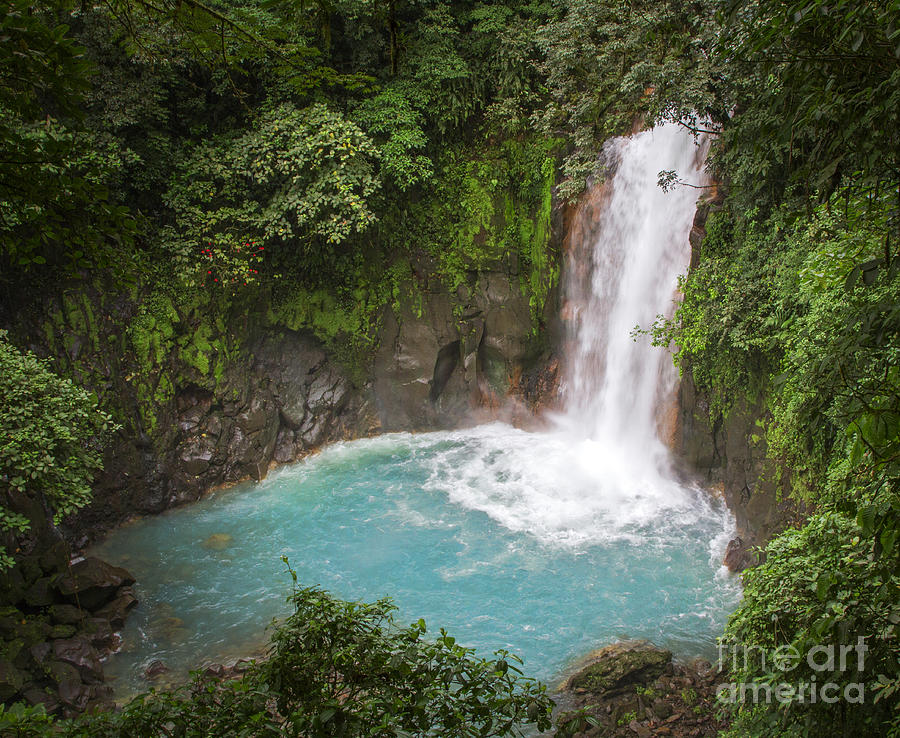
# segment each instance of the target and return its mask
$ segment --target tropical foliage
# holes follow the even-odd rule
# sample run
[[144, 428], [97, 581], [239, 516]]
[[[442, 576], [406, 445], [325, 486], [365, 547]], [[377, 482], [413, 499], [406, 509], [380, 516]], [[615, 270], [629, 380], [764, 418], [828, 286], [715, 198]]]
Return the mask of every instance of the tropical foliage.
[[[805, 654], [816, 645], [850, 644], [862, 637], [869, 652], [862, 672], [827, 674], [838, 682], [857, 681], [865, 686], [862, 704], [834, 704], [795, 697], [781, 704], [739, 705], [734, 735], [897, 734], [900, 730], [896, 626], [900, 622], [897, 542], [900, 505], [900, 301], [900, 168], [897, 119], [900, 88], [900, 9], [896, 3], [847, 4], [810, 1], [783, 3], [764, 0], [723, 5], [714, 25], [718, 31], [709, 47], [727, 74], [730, 115], [716, 121], [721, 130], [713, 154], [714, 171], [726, 190], [723, 205], [711, 215], [697, 265], [682, 283], [685, 298], [674, 321], [662, 326], [659, 338], [679, 344], [678, 363], [709, 396], [713, 423], [741, 400], [765, 407], [762, 423], [768, 452], [779, 470], [780, 495], [802, 499], [812, 512], [805, 524], [775, 537], [764, 552], [765, 564], [747, 574], [744, 600], [726, 632], [732, 646], [769, 653], [781, 646]], [[751, 658], [735, 675], [746, 682], [774, 684], [787, 678], [769, 662]], [[815, 676], [807, 667], [788, 676], [790, 683]]]

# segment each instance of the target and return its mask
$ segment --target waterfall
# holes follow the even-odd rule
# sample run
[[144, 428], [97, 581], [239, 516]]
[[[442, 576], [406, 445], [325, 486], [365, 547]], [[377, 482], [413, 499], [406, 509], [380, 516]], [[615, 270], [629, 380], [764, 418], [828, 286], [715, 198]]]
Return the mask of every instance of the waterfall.
[[562, 389], [565, 411], [558, 424], [572, 436], [593, 440], [608, 453], [651, 475], [655, 472], [667, 477], [668, 453], [660, 432], [666, 418], [674, 416], [674, 391], [678, 377], [668, 352], [652, 345], [648, 335], [633, 334], [635, 327], [650, 328], [658, 314], [672, 314], [677, 288], [677, 277], [687, 269], [690, 255], [689, 238], [699, 190], [682, 183], [665, 192], [657, 183], [659, 170], [676, 170], [679, 180], [702, 185], [704, 152], [685, 129], [671, 124], [608, 142], [604, 154], [614, 173], [609, 180], [591, 190], [575, 214], [570, 229], [564, 287], [564, 315], [568, 326], [567, 361]]

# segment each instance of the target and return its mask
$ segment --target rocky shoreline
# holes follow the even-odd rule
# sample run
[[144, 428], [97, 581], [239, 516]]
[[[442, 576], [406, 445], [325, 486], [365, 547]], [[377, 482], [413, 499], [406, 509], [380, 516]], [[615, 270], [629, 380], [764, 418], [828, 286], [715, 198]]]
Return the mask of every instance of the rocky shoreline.
[[[131, 587], [136, 581], [128, 571], [92, 557], [68, 561], [68, 547], [60, 541], [55, 547], [38, 556], [24, 558], [7, 578], [9, 604], [0, 609], [0, 701], [11, 702], [22, 700], [32, 705], [42, 705], [47, 713], [70, 717], [96, 709], [107, 709], [113, 706], [113, 688], [104, 682], [102, 660], [120, 646], [120, 631], [128, 614], [138, 602]], [[65, 567], [60, 567], [60, 557], [65, 559]]]

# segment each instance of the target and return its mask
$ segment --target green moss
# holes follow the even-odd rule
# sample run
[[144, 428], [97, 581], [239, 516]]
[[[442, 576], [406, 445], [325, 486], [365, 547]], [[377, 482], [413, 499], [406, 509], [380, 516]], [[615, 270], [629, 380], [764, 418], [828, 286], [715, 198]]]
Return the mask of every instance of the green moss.
[[598, 661], [588, 666], [571, 679], [570, 687], [574, 689], [582, 688], [595, 695], [600, 695], [613, 690], [619, 690], [628, 685], [648, 683], [660, 676], [672, 659], [672, 653], [651, 648], [640, 648], [632, 650], [620, 650], [606, 654]]
[[[338, 274], [304, 275], [274, 283], [271, 293], [250, 290], [233, 294], [178, 290], [174, 284], [157, 279], [150, 294], [137, 284], [130, 292], [138, 310], [124, 331], [108, 331], [96, 316], [105, 315], [102, 290], [95, 286], [67, 293], [42, 327], [50, 350], [63, 363], [73, 354], [77, 341], [84, 348], [66, 372], [97, 386], [110, 386], [110, 370], [132, 386], [141, 426], [153, 436], [161, 436], [160, 419], [166, 417], [177, 388], [196, 383], [223, 395], [229, 367], [240, 361], [252, 329], [266, 324], [310, 333], [321, 340], [354, 380], [361, 383], [367, 375], [385, 308], [393, 305], [422, 318], [430, 289], [448, 289], [455, 312], [464, 311], [469, 290], [458, 290], [463, 285], [474, 288], [480, 270], [498, 270], [517, 276], [531, 304], [535, 326], [559, 272], [550, 245], [551, 212], [558, 142], [524, 138], [450, 148], [436, 163], [437, 177], [411, 200], [397, 202], [381, 217], [378, 236], [354, 243], [354, 256], [343, 261]], [[119, 387], [110, 393], [122, 423], [135, 423], [129, 400], [120, 403], [115, 396], [128, 397]]]
[[154, 293], [141, 304], [140, 310], [128, 329], [128, 336], [141, 373], [148, 373], [162, 365], [166, 357], [173, 349], [173, 338], [175, 334], [175, 327], [179, 322], [179, 315], [171, 299], [164, 294]]
[[175, 392], [173, 382], [166, 373], [161, 373], [155, 380], [151, 377], [138, 381], [136, 385], [136, 394], [138, 402], [138, 406], [144, 430], [152, 436], [157, 429], [159, 424], [158, 411], [174, 399]]
[[205, 322], [200, 322], [192, 332], [179, 338], [180, 349], [179, 357], [187, 365], [195, 369], [203, 377], [209, 376], [211, 359], [215, 359], [218, 353], [218, 348], [211, 343], [212, 326]]
[[436, 272], [426, 276], [439, 278], [452, 295], [464, 284], [472, 285], [477, 272], [489, 269], [514, 271], [517, 263], [521, 289], [529, 299], [536, 328], [548, 295], [558, 279], [558, 255], [551, 251], [551, 219], [559, 141], [530, 138], [510, 139], [480, 147], [458, 147], [447, 151], [440, 160], [433, 188], [419, 201], [411, 203], [396, 223], [389, 220], [389, 234], [394, 252], [399, 253], [413, 244], [428, 253], [436, 262]]
[[374, 348], [374, 339], [381, 310], [385, 304], [389, 289], [386, 283], [363, 284], [342, 294], [323, 288], [309, 290], [299, 286], [282, 293], [268, 312], [269, 323], [297, 331], [309, 331], [322, 341], [348, 371], [355, 382], [363, 381], [365, 365], [369, 355]]
[[226, 360], [225, 356], [220, 354], [216, 358], [213, 373], [214, 382], [217, 389], [221, 386], [225, 371], [226, 364]]

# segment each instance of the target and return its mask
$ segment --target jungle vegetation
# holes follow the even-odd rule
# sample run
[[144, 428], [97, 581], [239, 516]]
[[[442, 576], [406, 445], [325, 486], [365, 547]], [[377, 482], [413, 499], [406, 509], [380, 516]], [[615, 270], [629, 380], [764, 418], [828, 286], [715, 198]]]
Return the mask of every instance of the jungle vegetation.
[[[643, 123], [672, 119], [713, 140], [709, 166], [722, 197], [712, 210], [697, 265], [683, 280], [684, 301], [673, 319], [655, 326], [657, 341], [677, 345], [676, 363], [710, 399], [711, 422], [743, 405], [757, 409], [760, 436], [784, 498], [802, 501], [808, 514], [768, 543], [761, 565], [745, 574], [745, 598], [723, 634], [730, 644], [767, 649], [865, 641], [869, 648], [864, 671], [840, 676], [866, 685], [864, 704], [788, 702], [733, 707], [733, 735], [900, 735], [900, 545], [900, 3], [835, 0], [520, 0], [439, 2], [435, 0], [8, 0], [0, 10], [0, 322], [12, 330], [23, 316], [41, 316], [45, 301], [96, 287], [128, 295], [141, 309], [121, 321], [136, 356], [151, 364], [161, 341], [156, 332], [172, 305], [192, 305], [214, 322], [234, 302], [263, 293], [301, 308], [299, 321], [325, 339], [364, 351], [378, 308], [410, 286], [410, 263], [421, 253], [434, 258], [436, 278], [457, 285], [488, 248], [458, 236], [459, 223], [496, 189], [522, 210], [543, 207], [549, 177], [557, 205], [576, 197], [596, 171], [603, 140]], [[244, 681], [138, 700], [121, 713], [62, 726], [32, 710], [4, 711], [0, 724], [24, 735], [188, 735], [198, 721], [222, 721], [220, 735], [259, 735], [289, 728], [302, 735], [419, 735], [490, 706], [474, 735], [503, 735], [511, 720], [547, 721], [547, 697], [532, 683], [512, 680], [508, 658], [476, 661], [448, 637], [424, 641], [424, 628], [395, 629], [388, 605], [340, 604], [315, 590], [296, 590], [297, 619], [318, 603], [307, 630], [295, 618], [273, 640], [273, 659]], [[0, 483], [4, 492], [40, 493], [60, 516], [83, 503], [98, 459], [95, 442], [115, 423], [101, 397], [78, 389], [15, 341], [0, 338], [4, 408], [0, 409]], [[322, 670], [294, 640], [318, 637], [322, 627], [351, 640], [361, 713], [321, 689]], [[523, 242], [527, 228], [511, 227], [488, 246], [525, 253], [535, 300], [545, 300], [553, 278], [542, 243]], [[786, 677], [769, 663], [750, 662], [735, 679], [774, 684]], [[0, 523], [8, 532], [28, 524], [3, 508]], [[421, 684], [413, 678], [427, 661], [429, 678]], [[420, 691], [415, 704], [399, 683]]]

